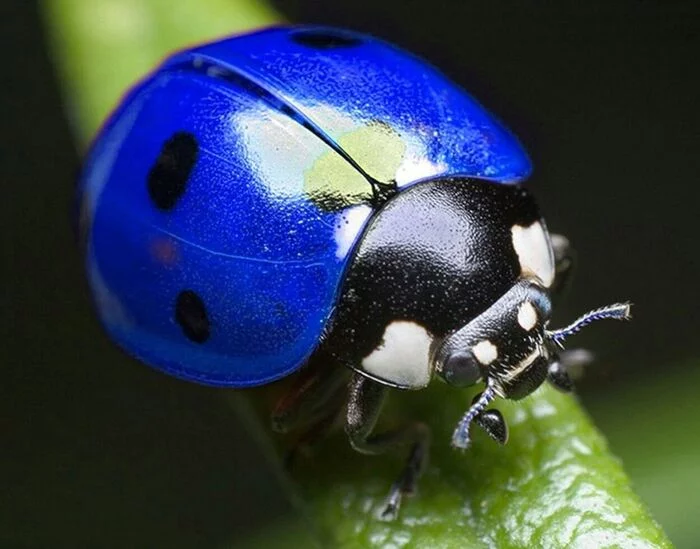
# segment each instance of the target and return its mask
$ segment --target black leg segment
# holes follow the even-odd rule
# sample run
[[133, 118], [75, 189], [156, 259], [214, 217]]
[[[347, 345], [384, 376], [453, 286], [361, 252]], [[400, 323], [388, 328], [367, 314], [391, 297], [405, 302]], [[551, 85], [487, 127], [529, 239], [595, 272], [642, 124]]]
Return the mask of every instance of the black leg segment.
[[284, 433], [297, 429], [311, 428], [320, 421], [325, 421], [326, 416], [333, 415], [344, 403], [346, 386], [348, 377], [348, 369], [323, 355], [313, 357], [300, 373], [289, 390], [277, 403], [271, 415], [272, 426], [274, 431]]
[[573, 368], [575, 373], [576, 370], [591, 363], [594, 359], [593, 354], [584, 349], [573, 349], [560, 352], [551, 363], [548, 370], [547, 378], [550, 383], [557, 389], [564, 392], [570, 392], [574, 389], [574, 384], [569, 371]]
[[410, 446], [409, 456], [404, 469], [392, 486], [382, 513], [382, 518], [395, 518], [400, 507], [402, 496], [414, 494], [418, 479], [426, 464], [430, 438], [429, 428], [425, 424], [418, 422], [409, 423], [397, 429], [378, 434], [372, 434], [381, 410], [387, 388], [355, 372], [349, 384], [349, 397], [346, 420], [346, 432], [354, 449], [361, 453], [375, 455], [403, 446]]
[[508, 438], [508, 431], [507, 424], [499, 410], [493, 409], [482, 412], [474, 418], [475, 423], [485, 431], [490, 437], [501, 445], [506, 445]]

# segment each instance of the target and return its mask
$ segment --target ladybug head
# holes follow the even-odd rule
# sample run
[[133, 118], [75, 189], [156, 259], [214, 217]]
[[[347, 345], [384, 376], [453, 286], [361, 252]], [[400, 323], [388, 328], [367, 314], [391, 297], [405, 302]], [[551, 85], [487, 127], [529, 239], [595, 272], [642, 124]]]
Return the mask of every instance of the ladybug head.
[[[486, 387], [459, 423], [453, 438], [453, 445], [465, 448], [469, 443], [468, 429], [472, 421], [477, 421], [490, 402], [498, 397], [516, 400], [529, 395], [547, 379], [560, 389], [571, 389], [571, 383], [558, 355], [565, 339], [593, 321], [606, 318], [628, 319], [630, 304], [616, 304], [587, 313], [568, 326], [558, 330], [549, 330], [548, 325], [551, 315], [551, 301], [546, 289], [533, 281], [522, 279], [489, 308], [443, 341], [434, 356], [436, 372], [449, 384], [464, 387], [483, 381]], [[500, 425], [499, 430], [505, 434], [505, 425]]]

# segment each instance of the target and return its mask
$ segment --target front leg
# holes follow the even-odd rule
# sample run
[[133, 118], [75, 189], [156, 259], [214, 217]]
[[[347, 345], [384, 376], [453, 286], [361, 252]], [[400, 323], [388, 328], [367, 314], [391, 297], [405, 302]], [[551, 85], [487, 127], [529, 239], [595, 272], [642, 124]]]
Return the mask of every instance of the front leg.
[[332, 415], [343, 406], [345, 397], [345, 387], [347, 383], [347, 369], [322, 353], [315, 353], [294, 380], [292, 385], [276, 404], [271, 415], [272, 427], [275, 432], [286, 433], [295, 429], [311, 429], [316, 422], [325, 420], [328, 416]]
[[[553, 301], [559, 302], [566, 293], [571, 285], [576, 262], [576, 254], [568, 239], [561, 234], [550, 234], [555, 261], [555, 278], [551, 290], [551, 294]], [[570, 366], [576, 366], [589, 363], [592, 359], [589, 353], [583, 350], [565, 351], [555, 358], [549, 366], [547, 378], [551, 385], [563, 392], [569, 392], [573, 390], [573, 384], [568, 371]], [[586, 354], [586, 360], [577, 360], [582, 353]]]
[[550, 383], [557, 389], [563, 392], [572, 392], [574, 385], [569, 373], [571, 369], [579, 369], [591, 363], [594, 358], [591, 352], [584, 349], [574, 349], [562, 351], [556, 355], [549, 366], [547, 378]]
[[573, 279], [573, 273], [575, 269], [576, 257], [575, 251], [572, 247], [568, 239], [562, 235], [556, 234], [551, 234], [551, 239], [555, 262], [555, 278], [551, 290], [552, 298], [558, 301], [566, 292], [570, 286]]
[[378, 434], [372, 434], [382, 407], [387, 387], [369, 379], [355, 372], [349, 384], [349, 396], [346, 421], [346, 432], [354, 449], [360, 453], [375, 455], [406, 445], [410, 445], [410, 453], [404, 469], [391, 488], [382, 514], [383, 518], [396, 518], [403, 496], [413, 494], [418, 480], [426, 464], [430, 438], [429, 428], [423, 423], [417, 422], [409, 423], [399, 428]]
[[294, 430], [301, 430], [301, 435], [285, 457], [285, 463], [288, 468], [292, 466], [297, 456], [309, 452], [335, 426], [342, 413], [346, 399], [348, 369], [334, 361], [322, 353], [315, 353], [306, 366], [296, 377], [293, 384], [277, 403], [271, 415], [273, 431], [284, 433]]

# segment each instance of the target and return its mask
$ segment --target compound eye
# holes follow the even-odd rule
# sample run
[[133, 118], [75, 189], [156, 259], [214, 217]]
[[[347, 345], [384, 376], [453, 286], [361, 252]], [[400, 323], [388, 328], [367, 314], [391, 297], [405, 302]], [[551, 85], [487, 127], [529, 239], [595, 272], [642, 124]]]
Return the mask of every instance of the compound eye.
[[482, 375], [481, 367], [472, 353], [468, 351], [459, 351], [449, 356], [445, 362], [443, 369], [443, 376], [446, 382], [452, 385], [460, 387], [465, 387], [473, 385], [481, 379]]

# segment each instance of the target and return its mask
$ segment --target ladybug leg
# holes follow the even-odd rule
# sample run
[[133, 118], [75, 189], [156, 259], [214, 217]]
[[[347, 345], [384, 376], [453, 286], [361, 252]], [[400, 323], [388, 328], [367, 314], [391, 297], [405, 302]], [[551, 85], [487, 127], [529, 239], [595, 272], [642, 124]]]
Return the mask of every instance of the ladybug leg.
[[279, 400], [272, 411], [271, 418], [273, 430], [280, 433], [286, 433], [297, 428], [307, 428], [324, 419], [330, 412], [342, 406], [347, 380], [348, 370], [332, 362], [327, 361], [321, 356], [314, 355], [295, 380], [292, 386]]
[[381, 514], [382, 518], [392, 519], [397, 517], [403, 495], [411, 495], [415, 492], [417, 481], [424, 469], [426, 463], [430, 439], [430, 429], [423, 423], [417, 422], [409, 423], [397, 429], [378, 434], [372, 434], [382, 407], [387, 387], [358, 374], [354, 373], [349, 385], [349, 396], [345, 430], [354, 449], [360, 453], [373, 455], [380, 454], [398, 447], [408, 445], [410, 449], [408, 460], [401, 474], [391, 487], [385, 506]]
[[505, 445], [508, 439], [508, 429], [507, 424], [500, 411], [495, 409], [491, 409], [483, 412], [475, 417], [474, 422], [488, 434], [488, 436], [500, 444]]
[[567, 238], [558, 234], [551, 234], [551, 239], [555, 262], [555, 278], [551, 290], [552, 299], [558, 300], [566, 293], [573, 279], [572, 275], [575, 269], [576, 257], [575, 252]]
[[[592, 353], [584, 349], [572, 349], [559, 352], [549, 366], [547, 378], [551, 385], [563, 392], [571, 392], [574, 387], [572, 374], [580, 373], [581, 368], [591, 363], [595, 358]], [[558, 234], [551, 234], [551, 238], [555, 261], [555, 279], [551, 291], [552, 299], [558, 301], [568, 290], [572, 281], [576, 262], [576, 254], [567, 238]]]
[[287, 453], [284, 459], [284, 465], [288, 470], [293, 468], [299, 457], [308, 457], [313, 451], [319, 442], [326, 438], [329, 433], [338, 425], [345, 402], [343, 393], [335, 401], [335, 405], [329, 403], [326, 415], [318, 417], [315, 422], [310, 424], [302, 433]]
[[563, 392], [571, 392], [574, 386], [572, 378], [570, 374], [570, 370], [577, 370], [591, 363], [594, 359], [593, 354], [585, 349], [573, 349], [560, 352], [558, 356], [550, 363], [548, 371], [547, 378], [551, 385]]
[[565, 367], [561, 364], [560, 360], [556, 360], [550, 364], [548, 371], [547, 378], [551, 385], [563, 392], [571, 392], [573, 389], [573, 383]]

